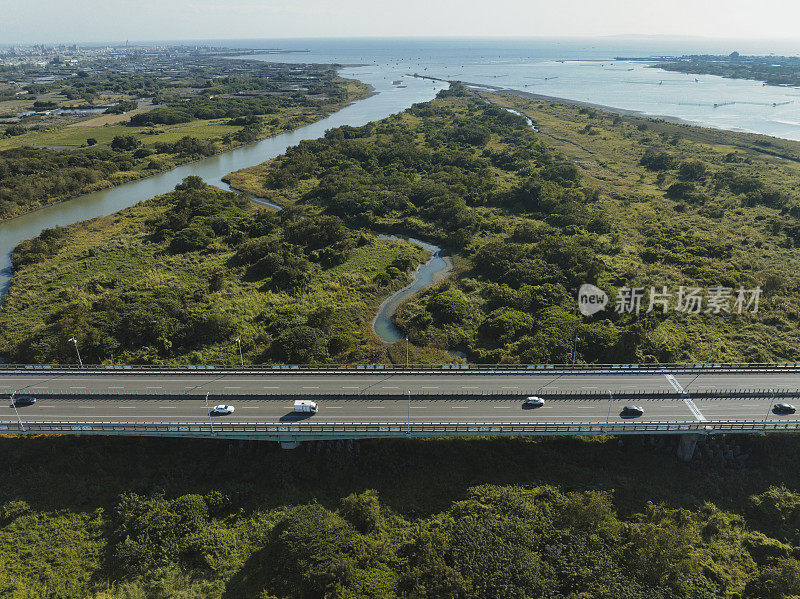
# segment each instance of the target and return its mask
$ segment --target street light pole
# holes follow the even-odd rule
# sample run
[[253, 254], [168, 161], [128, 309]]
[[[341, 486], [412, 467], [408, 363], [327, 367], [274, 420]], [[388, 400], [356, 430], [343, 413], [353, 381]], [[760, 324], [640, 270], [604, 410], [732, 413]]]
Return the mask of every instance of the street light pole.
[[242, 350], [240, 337], [236, 337], [236, 341], [238, 345], [238, 350], [239, 350], [241, 366], [243, 367], [244, 366]]
[[409, 363], [409, 341], [408, 337], [405, 338], [406, 344], [406, 366], [408, 369]]
[[14, 401], [14, 396], [16, 392], [12, 392], [10, 398], [12, 406], [13, 407], [17, 417], [20, 429], [21, 429], [24, 433], [25, 429], [22, 423], [21, 418], [18, 411], [15, 400]]
[[612, 393], [609, 389], [607, 392], [609, 396], [609, 405], [606, 422], [604, 430], [604, 434], [607, 434], [607, 430], [610, 419], [610, 416], [613, 403], [613, 395]]
[[205, 403], [209, 420], [212, 435], [213, 433], [214, 435], [213, 423], [213, 419], [209, 406], [208, 400], [209, 396], [209, 392], [207, 392], [205, 396]]
[[711, 347], [708, 358], [707, 363], [711, 363], [712, 354], [713, 354], [714, 347], [717, 341], [721, 341], [721, 338], [717, 337], [712, 341]]
[[74, 336], [69, 339], [69, 341], [74, 343], [75, 349], [79, 362], [80, 367], [82, 368], [83, 364], [82, 365], [82, 361], [78, 348], [77, 340]]
[[771, 399], [770, 404], [767, 411], [765, 415], [763, 428], [766, 429], [766, 427], [770, 412], [771, 412], [774, 404], [775, 395], [774, 390], [770, 389], [771, 395]]
[[407, 434], [410, 435], [411, 433], [411, 411], [410, 413], [411, 405], [411, 395], [410, 390], [407, 391], [408, 399], [408, 413], [407, 420], [408, 418], [407, 430]]
[[574, 366], [576, 362], [576, 353], [577, 343], [579, 340], [577, 333], [574, 340], [573, 352], [572, 361], [572, 365]]

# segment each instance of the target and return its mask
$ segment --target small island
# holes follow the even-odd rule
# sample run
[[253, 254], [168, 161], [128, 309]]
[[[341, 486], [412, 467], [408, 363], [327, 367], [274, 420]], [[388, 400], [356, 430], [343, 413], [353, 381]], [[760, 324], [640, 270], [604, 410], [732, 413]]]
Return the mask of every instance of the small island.
[[761, 81], [769, 85], [792, 86], [800, 85], [800, 56], [744, 56], [735, 51], [728, 55], [685, 55], [680, 57], [618, 58], [618, 60], [654, 62], [651, 67], [690, 74], [708, 74], [737, 79], [745, 79]]

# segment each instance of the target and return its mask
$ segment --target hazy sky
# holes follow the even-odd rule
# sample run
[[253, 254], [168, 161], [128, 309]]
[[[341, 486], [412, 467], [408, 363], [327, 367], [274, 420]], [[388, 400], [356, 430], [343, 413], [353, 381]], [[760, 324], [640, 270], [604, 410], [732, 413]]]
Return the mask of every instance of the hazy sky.
[[311, 37], [403, 36], [585, 36], [627, 34], [656, 34], [743, 38], [800, 38], [800, 2], [793, 0], [673, 0], [666, 2], [650, 2], [643, 0], [213, 0], [0, 0], [0, 43], [109, 41], [130, 40]]

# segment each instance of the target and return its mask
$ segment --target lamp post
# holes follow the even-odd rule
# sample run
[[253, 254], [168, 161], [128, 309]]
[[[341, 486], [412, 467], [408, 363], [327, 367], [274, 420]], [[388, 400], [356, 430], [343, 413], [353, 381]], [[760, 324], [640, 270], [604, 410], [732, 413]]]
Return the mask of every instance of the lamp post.
[[767, 411], [765, 415], [763, 428], [766, 429], [766, 427], [770, 412], [771, 412], [774, 404], [775, 396], [774, 390], [770, 389], [771, 395], [771, 399], [770, 404]]
[[205, 396], [205, 404], [209, 420], [210, 425], [211, 433], [214, 434], [213, 423], [213, 419], [209, 406], [208, 400], [209, 396], [209, 392], [207, 392]]
[[16, 392], [12, 392], [10, 398], [12, 406], [18, 419], [19, 426], [22, 432], [26, 431], [22, 423], [21, 418], [18, 411], [15, 400], [14, 401], [14, 396]]
[[411, 433], [411, 411], [410, 413], [411, 405], [411, 395], [410, 390], [407, 391], [408, 399], [408, 404], [407, 413], [408, 411], [407, 420], [407, 434], [410, 435]]
[[79, 362], [80, 367], [82, 368], [83, 364], [82, 365], [82, 361], [78, 348], [77, 340], [74, 336], [67, 340], [74, 343], [75, 349]]
[[717, 337], [712, 341], [711, 347], [708, 358], [707, 363], [711, 363], [711, 360], [715, 345], [717, 341], [721, 341], [721, 338]]
[[240, 355], [240, 360], [242, 368], [244, 366], [242, 350], [240, 337], [237, 337], [236, 340], [238, 346], [238, 350]]
[[409, 363], [409, 340], [407, 336], [406, 337], [405, 339], [406, 343], [406, 366], [408, 369]]
[[574, 366], [576, 362], [576, 353], [577, 343], [580, 339], [576, 333], [576, 335], [574, 341], [573, 349], [572, 364]]

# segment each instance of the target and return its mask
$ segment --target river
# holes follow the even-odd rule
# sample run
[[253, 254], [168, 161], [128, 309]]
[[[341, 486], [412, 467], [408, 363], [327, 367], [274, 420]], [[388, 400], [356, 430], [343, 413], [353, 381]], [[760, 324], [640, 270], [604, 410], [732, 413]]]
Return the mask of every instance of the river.
[[6, 293], [12, 277], [10, 254], [21, 241], [37, 236], [46, 228], [65, 226], [92, 218], [109, 215], [147, 199], [171, 190], [187, 176], [194, 175], [202, 177], [207, 183], [230, 189], [221, 179], [230, 172], [258, 164], [283, 154], [287, 149], [303, 140], [320, 138], [329, 129], [345, 125], [360, 126], [405, 110], [413, 104], [430, 100], [447, 84], [404, 76], [401, 86], [394, 85], [384, 74], [369, 67], [350, 67], [340, 70], [342, 76], [358, 79], [374, 87], [376, 95], [354, 103], [319, 121], [279, 135], [211, 157], [178, 167], [170, 171], [108, 189], [88, 194], [17, 217], [0, 223], [0, 295]]

